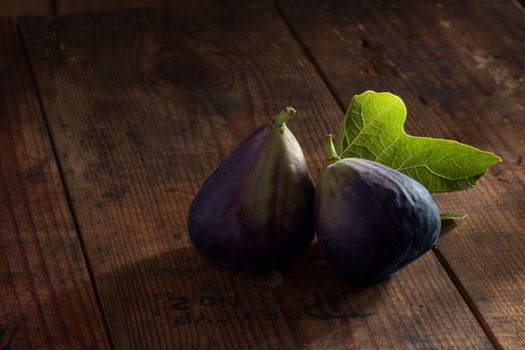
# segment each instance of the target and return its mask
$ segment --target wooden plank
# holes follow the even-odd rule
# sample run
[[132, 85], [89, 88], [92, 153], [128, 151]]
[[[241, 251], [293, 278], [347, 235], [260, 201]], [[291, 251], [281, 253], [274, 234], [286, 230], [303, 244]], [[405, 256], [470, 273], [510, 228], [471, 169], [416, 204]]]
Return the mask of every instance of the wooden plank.
[[62, 182], [28, 68], [13, 20], [2, 18], [0, 22], [0, 349], [108, 349], [105, 332], [72, 217], [66, 199]]
[[525, 237], [522, 232], [525, 225], [525, 173], [524, 114], [525, 78], [525, 13], [516, 2], [442, 1], [438, 3], [430, 2], [408, 1], [387, 5], [380, 1], [373, 1], [358, 5], [352, 1], [283, 1], [278, 2], [284, 16], [331, 86], [341, 105], [346, 106], [352, 95], [368, 89], [393, 92], [402, 96], [407, 104], [409, 114], [407, 129], [414, 134], [455, 139], [496, 153], [503, 157], [504, 163], [490, 170], [474, 190], [438, 196], [440, 206], [444, 212], [465, 212], [470, 216], [439, 242], [439, 250], [459, 279], [480, 318], [494, 334], [495, 343], [508, 349], [525, 348], [525, 269]]
[[58, 24], [41, 17], [20, 19], [21, 31], [28, 49], [65, 172], [65, 177], [93, 269], [116, 348], [322, 349], [365, 348], [493, 348], [434, 255], [430, 253], [388, 282], [365, 289], [352, 288], [329, 270], [315, 246], [292, 266], [266, 274], [234, 271], [209, 262], [193, 250], [187, 237], [186, 216], [189, 204], [199, 185], [243, 137], [286, 105], [297, 106], [299, 113], [289, 124], [302, 146], [315, 179], [325, 163], [321, 145], [324, 133], [339, 123], [340, 109], [274, 8], [225, 3], [195, 18], [163, 11], [63, 16]]
[[51, 4], [52, 0], [2, 0], [0, 8], [0, 16], [7, 16], [30, 15], [46, 15], [51, 14], [52, 5]]

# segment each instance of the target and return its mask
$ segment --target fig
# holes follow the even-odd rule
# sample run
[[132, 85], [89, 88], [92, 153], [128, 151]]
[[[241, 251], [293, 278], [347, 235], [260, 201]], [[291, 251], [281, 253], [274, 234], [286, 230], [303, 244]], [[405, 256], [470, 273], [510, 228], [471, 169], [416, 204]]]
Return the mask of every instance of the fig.
[[195, 249], [203, 255], [221, 264], [241, 269], [265, 270], [276, 267], [287, 262], [307, 248], [314, 237], [313, 210], [314, 188], [301, 147], [294, 136], [284, 123], [295, 114], [295, 110], [289, 106], [270, 122], [257, 128], [227, 157], [204, 183], [194, 198], [188, 214], [188, 226], [190, 239]]
[[387, 166], [368, 160], [356, 158], [339, 159], [334, 148], [331, 135], [326, 137], [326, 148], [330, 163], [322, 172], [317, 183], [314, 207], [315, 223], [322, 252], [331, 268], [351, 282], [359, 284], [370, 284], [384, 280], [430, 250], [437, 240], [441, 223], [438, 209], [429, 191], [417, 181]]

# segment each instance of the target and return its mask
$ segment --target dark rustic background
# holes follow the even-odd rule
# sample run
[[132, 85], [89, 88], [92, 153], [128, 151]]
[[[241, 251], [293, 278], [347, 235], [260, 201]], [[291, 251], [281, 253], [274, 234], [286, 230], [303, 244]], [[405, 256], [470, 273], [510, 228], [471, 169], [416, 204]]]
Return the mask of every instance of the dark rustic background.
[[[69, 13], [110, 11], [125, 10], [147, 8], [163, 7], [182, 8], [186, 9], [189, 7], [198, 8], [209, 5], [211, 3], [227, 2], [230, 0], [128, 0], [2, 0], [0, 3], [0, 16], [35, 15], [55, 15]], [[269, 2], [272, 0], [256, 0], [259, 2]]]

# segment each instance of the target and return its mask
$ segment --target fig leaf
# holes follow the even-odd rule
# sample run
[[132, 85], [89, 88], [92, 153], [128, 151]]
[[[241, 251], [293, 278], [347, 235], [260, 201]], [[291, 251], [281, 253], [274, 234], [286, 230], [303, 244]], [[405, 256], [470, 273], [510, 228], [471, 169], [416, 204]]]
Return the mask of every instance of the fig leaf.
[[489, 167], [500, 162], [501, 158], [492, 153], [479, 150], [473, 147], [449, 140], [413, 136], [406, 134], [403, 128], [407, 113], [406, 107], [400, 97], [389, 93], [379, 93], [372, 91], [367, 91], [359, 95], [354, 96], [345, 117], [336, 141], [336, 151], [342, 158], [357, 157], [379, 162], [403, 173], [413, 178], [422, 184], [431, 192], [448, 192], [467, 189], [473, 187], [477, 179], [483, 175]]

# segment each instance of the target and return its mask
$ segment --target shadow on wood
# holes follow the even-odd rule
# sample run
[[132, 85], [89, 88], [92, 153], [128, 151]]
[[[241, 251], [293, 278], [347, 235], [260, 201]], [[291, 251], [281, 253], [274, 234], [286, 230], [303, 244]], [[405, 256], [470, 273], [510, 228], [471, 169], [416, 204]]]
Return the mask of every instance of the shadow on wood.
[[[264, 273], [236, 270], [220, 266], [199, 256], [192, 248], [183, 248], [152, 257], [118, 269], [112, 273], [100, 277], [105, 281], [100, 292], [105, 295], [117, 289], [117, 284], [136, 291], [132, 294], [124, 295], [112, 301], [114, 305], [108, 309], [112, 329], [125, 328], [129, 330], [136, 329], [137, 339], [130, 339], [131, 344], [141, 344], [141, 328], [154, 327], [158, 332], [174, 334], [169, 339], [177, 339], [177, 334], [193, 334], [184, 343], [163, 345], [184, 348], [206, 348], [212, 344], [222, 344], [237, 348], [249, 348], [261, 346], [273, 349], [288, 348], [337, 348], [351, 341], [347, 333], [359, 332], [359, 324], [366, 324], [366, 318], [375, 317], [378, 302], [383, 302], [381, 294], [367, 292], [368, 298], [362, 303], [363, 290], [350, 286], [333, 273], [323, 261], [300, 262], [283, 269]], [[139, 300], [156, 300], [155, 304], [141, 304]], [[272, 336], [265, 332], [268, 327], [278, 334]], [[279, 337], [279, 333], [287, 334], [288, 340]]]

